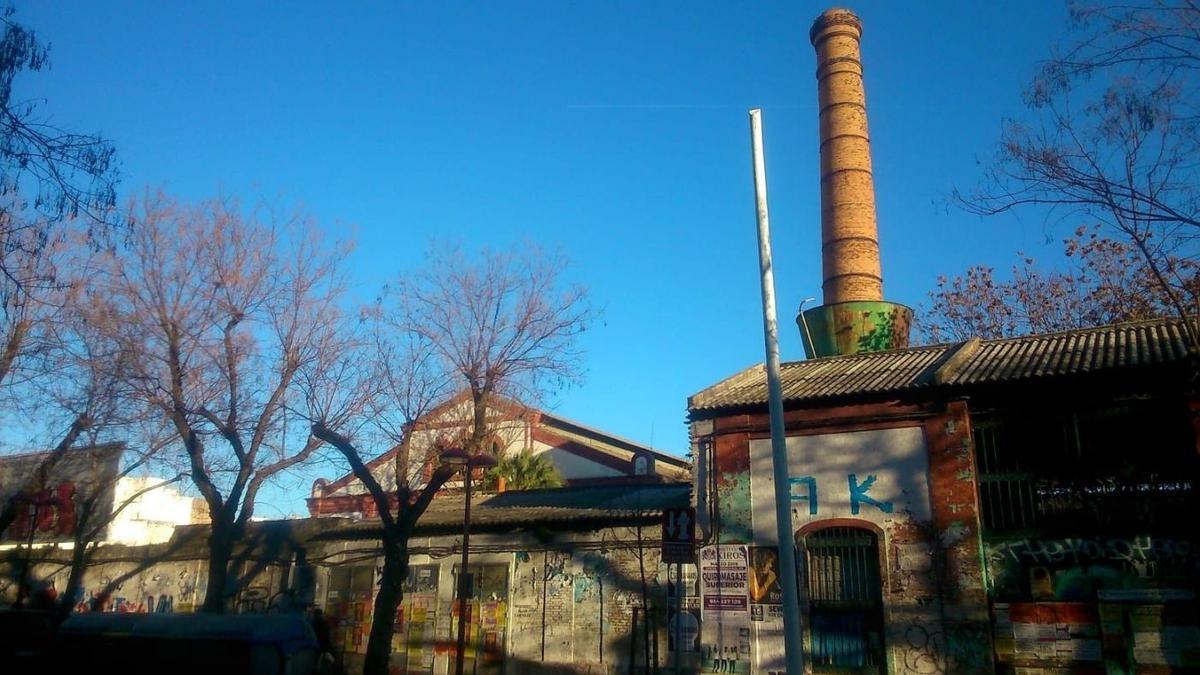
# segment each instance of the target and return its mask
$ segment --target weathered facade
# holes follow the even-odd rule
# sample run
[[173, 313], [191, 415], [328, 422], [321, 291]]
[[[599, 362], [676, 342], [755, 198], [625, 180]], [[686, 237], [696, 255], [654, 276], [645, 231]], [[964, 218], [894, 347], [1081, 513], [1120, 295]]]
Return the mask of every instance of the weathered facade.
[[[627, 484], [686, 481], [690, 479], [691, 466], [683, 459], [560, 416], [537, 410], [508, 399], [494, 397], [484, 416], [489, 431], [488, 450], [497, 458], [527, 450], [537, 456], [545, 457], [555, 468], [566, 485]], [[473, 424], [474, 410], [468, 392], [462, 392], [430, 411], [414, 424], [404, 443], [372, 459], [367, 466], [386, 492], [395, 492], [397, 470], [405, 473], [405, 482], [419, 489], [429, 477], [440, 460], [437, 454], [438, 445], [465, 437]], [[333, 480], [317, 479], [307, 503], [312, 516], [350, 515], [373, 515], [376, 506], [362, 485], [351, 472]], [[461, 488], [460, 480], [454, 478], [446, 484], [449, 489]], [[398, 456], [408, 457], [408, 466], [396, 467]]]
[[[15, 509], [13, 523], [0, 534], [0, 549], [32, 540], [35, 544], [50, 545], [71, 542], [80, 526], [88, 530], [100, 528], [99, 539], [106, 542], [138, 545], [163, 542], [170, 538], [176, 526], [206, 521], [208, 515], [200, 508], [202, 501], [182, 494], [170, 481], [150, 476], [122, 475], [123, 442], [70, 449], [57, 458], [46, 452], [0, 457], [0, 503]], [[81, 508], [88, 503], [87, 523], [80, 523]]]
[[[515, 492], [484, 497], [474, 506], [470, 565], [474, 580], [468, 620], [467, 672], [480, 673], [585, 672], [646, 672], [646, 667], [668, 667], [674, 655], [667, 628], [673, 606], [668, 596], [677, 586], [659, 561], [661, 509], [688, 505], [691, 487], [686, 483], [633, 486], [598, 486]], [[237, 551], [238, 575], [228, 599], [231, 612], [287, 611], [312, 606], [323, 608], [332, 622], [334, 648], [351, 673], [360, 666], [370, 627], [371, 608], [381, 566], [376, 527], [370, 520], [330, 517], [255, 523]], [[451, 496], [434, 500], [411, 543], [412, 565], [394, 630], [392, 668], [395, 673], [446, 673], [453, 669], [459, 615], [454, 602], [463, 518], [461, 499]], [[102, 546], [87, 574], [76, 611], [183, 612], [196, 610], [205, 594], [204, 526], [179, 527], [170, 543], [144, 547]], [[41, 584], [53, 587], [66, 581], [60, 552], [44, 549], [33, 571]], [[12, 602], [14, 561], [0, 561], [0, 603]], [[684, 631], [691, 641], [681, 665], [695, 669], [695, 631]]]
[[[789, 483], [800, 577], [806, 668], [812, 671], [915, 673], [957, 672], [1179, 672], [1200, 666], [1200, 633], [1195, 598], [1200, 562], [1190, 515], [1200, 504], [1196, 398], [1191, 384], [1194, 371], [1179, 322], [1155, 321], [1015, 339], [978, 341], [783, 364]], [[689, 404], [697, 455], [697, 497], [708, 544], [776, 547], [765, 373], [756, 366], [694, 395]], [[739, 656], [734, 672], [773, 672], [782, 668], [777, 641], [754, 640], [752, 630], [743, 630], [743, 644], [709, 646], [720, 655], [730, 646]], [[752, 627], [772, 609], [756, 610], [751, 603], [704, 603], [704, 621]]]

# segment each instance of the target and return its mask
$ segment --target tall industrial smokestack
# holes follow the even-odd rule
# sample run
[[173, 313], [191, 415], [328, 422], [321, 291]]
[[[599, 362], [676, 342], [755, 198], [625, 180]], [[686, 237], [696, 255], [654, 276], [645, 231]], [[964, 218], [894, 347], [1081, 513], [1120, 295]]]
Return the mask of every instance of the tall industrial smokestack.
[[849, 10], [833, 9], [821, 15], [810, 30], [810, 38], [816, 51], [820, 130], [821, 204], [824, 303], [830, 304], [856, 300], [878, 301], [883, 299], [874, 192], [860, 51], [861, 21]]
[[810, 357], [857, 353], [907, 346], [911, 309], [884, 301], [872, 170], [860, 47], [862, 23], [852, 11], [832, 8], [816, 18], [810, 31], [810, 39], [816, 52], [819, 111], [823, 293], [824, 305], [809, 310], [798, 318]]

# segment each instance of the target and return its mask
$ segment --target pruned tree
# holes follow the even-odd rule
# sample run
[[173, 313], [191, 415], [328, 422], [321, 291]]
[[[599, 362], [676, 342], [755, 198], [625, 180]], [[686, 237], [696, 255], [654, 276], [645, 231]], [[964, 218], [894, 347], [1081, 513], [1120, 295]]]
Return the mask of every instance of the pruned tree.
[[[973, 213], [991, 215], [1025, 207], [1041, 208], [1052, 218], [1102, 226], [1107, 235], [1139, 256], [1163, 304], [1180, 317], [1196, 317], [1200, 304], [1187, 290], [1200, 249], [1200, 163], [1200, 11], [1192, 0], [1149, 0], [1135, 3], [1071, 3], [1072, 36], [1043, 65], [1025, 92], [1028, 120], [1005, 120], [997, 154], [978, 189], [955, 193], [960, 204]], [[1193, 350], [1199, 345], [1197, 325], [1190, 319], [1183, 322]]]
[[222, 613], [232, 592], [230, 567], [233, 550], [254, 513], [259, 492], [270, 479], [307, 461], [319, 444], [300, 419], [293, 424], [288, 402], [297, 392], [297, 375], [338, 345], [342, 287], [339, 266], [348, 248], [325, 246], [308, 218], [297, 214], [281, 220], [266, 207], [247, 211], [237, 201], [215, 199], [188, 206], [161, 194], [148, 194], [131, 207], [129, 245], [109, 258], [89, 320], [127, 353], [133, 354], [125, 381], [137, 400], [171, 428], [193, 484], [207, 505], [212, 528], [208, 540], [208, 585], [201, 611]]
[[[494, 395], [520, 393], [528, 399], [549, 384], [571, 381], [578, 376], [579, 349], [576, 341], [590, 319], [583, 289], [562, 287], [563, 261], [532, 250], [524, 253], [485, 253], [475, 261], [452, 249], [432, 253], [422, 269], [401, 279], [372, 312], [372, 338], [360, 341], [374, 357], [341, 357], [339, 367], [323, 367], [310, 388], [312, 433], [340, 452], [366, 490], [379, 517], [384, 562], [364, 664], [365, 675], [388, 673], [395, 612], [401, 602], [409, 565], [408, 540], [422, 514], [454, 472], [438, 461], [438, 453], [450, 442], [472, 453], [491, 450], [486, 445], [490, 432], [485, 410]], [[468, 419], [460, 436], [419, 443], [433, 435], [422, 428], [422, 420], [449, 391], [466, 387], [470, 392]], [[391, 470], [392, 490], [367, 465], [371, 434], [364, 432], [367, 422], [355, 419], [366, 413], [377, 436], [386, 439], [383, 449], [397, 448]]]
[[[14, 98], [14, 82], [21, 73], [41, 71], [49, 67], [49, 46], [38, 39], [35, 33], [15, 20], [13, 7], [0, 10], [3, 35], [0, 39], [0, 237], [6, 246], [21, 246], [24, 253], [35, 254], [53, 242], [58, 228], [67, 220], [84, 231], [94, 243], [119, 222], [114, 218], [115, 188], [117, 177], [114, 146], [99, 135], [80, 133], [61, 128], [39, 113], [37, 100], [18, 100]], [[20, 287], [24, 279], [20, 271], [6, 266], [7, 258], [0, 265], [0, 272]]]
[[[1080, 227], [1063, 242], [1068, 265], [1061, 270], [1044, 269], [1031, 257], [1021, 255], [1008, 280], [998, 280], [992, 267], [974, 266], [959, 276], [938, 278], [937, 288], [929, 294], [930, 306], [921, 310], [918, 325], [926, 343], [966, 340], [971, 337], [999, 338], [1083, 328], [1119, 322], [1171, 316], [1176, 312], [1160, 289], [1144, 258], [1128, 243], [1101, 236], [1096, 228]], [[1178, 260], [1175, 264], [1178, 271], [1180, 295], [1192, 301], [1200, 297], [1200, 266], [1194, 260]]]

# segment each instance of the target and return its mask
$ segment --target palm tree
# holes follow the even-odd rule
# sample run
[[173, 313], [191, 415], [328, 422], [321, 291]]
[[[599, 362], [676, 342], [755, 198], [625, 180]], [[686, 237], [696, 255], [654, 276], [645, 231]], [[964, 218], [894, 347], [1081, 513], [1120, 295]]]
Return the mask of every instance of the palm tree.
[[509, 455], [499, 459], [497, 465], [488, 472], [485, 484], [495, 488], [500, 478], [504, 479], [508, 489], [519, 490], [560, 487], [563, 481], [557, 469], [545, 454], [534, 455], [530, 448], [526, 448], [518, 453]]

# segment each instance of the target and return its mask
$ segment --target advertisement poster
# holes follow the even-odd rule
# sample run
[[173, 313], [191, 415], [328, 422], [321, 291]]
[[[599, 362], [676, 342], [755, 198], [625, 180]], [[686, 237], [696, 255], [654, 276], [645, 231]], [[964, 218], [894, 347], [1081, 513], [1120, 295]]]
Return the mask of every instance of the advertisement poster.
[[751, 547], [749, 550], [750, 564], [748, 582], [749, 600], [751, 604], [763, 604], [778, 605], [782, 604], [782, 593], [779, 572], [779, 562], [778, 549], [774, 547]]
[[701, 552], [700, 572], [701, 592], [705, 611], [746, 613], [748, 609], [747, 589], [749, 564], [747, 547], [739, 545], [719, 545], [704, 548]]
[[778, 549], [774, 547], [750, 547], [749, 552], [750, 565], [748, 581], [748, 590], [750, 605], [750, 619], [756, 647], [755, 652], [758, 673], [782, 673], [786, 671], [786, 656], [783, 646], [784, 629], [782, 611], [782, 592]]
[[700, 553], [701, 629], [700, 647], [704, 672], [737, 673], [750, 673], [750, 666], [752, 629], [750, 620], [748, 586], [750, 561], [747, 547], [739, 545], [720, 545], [703, 548]]

